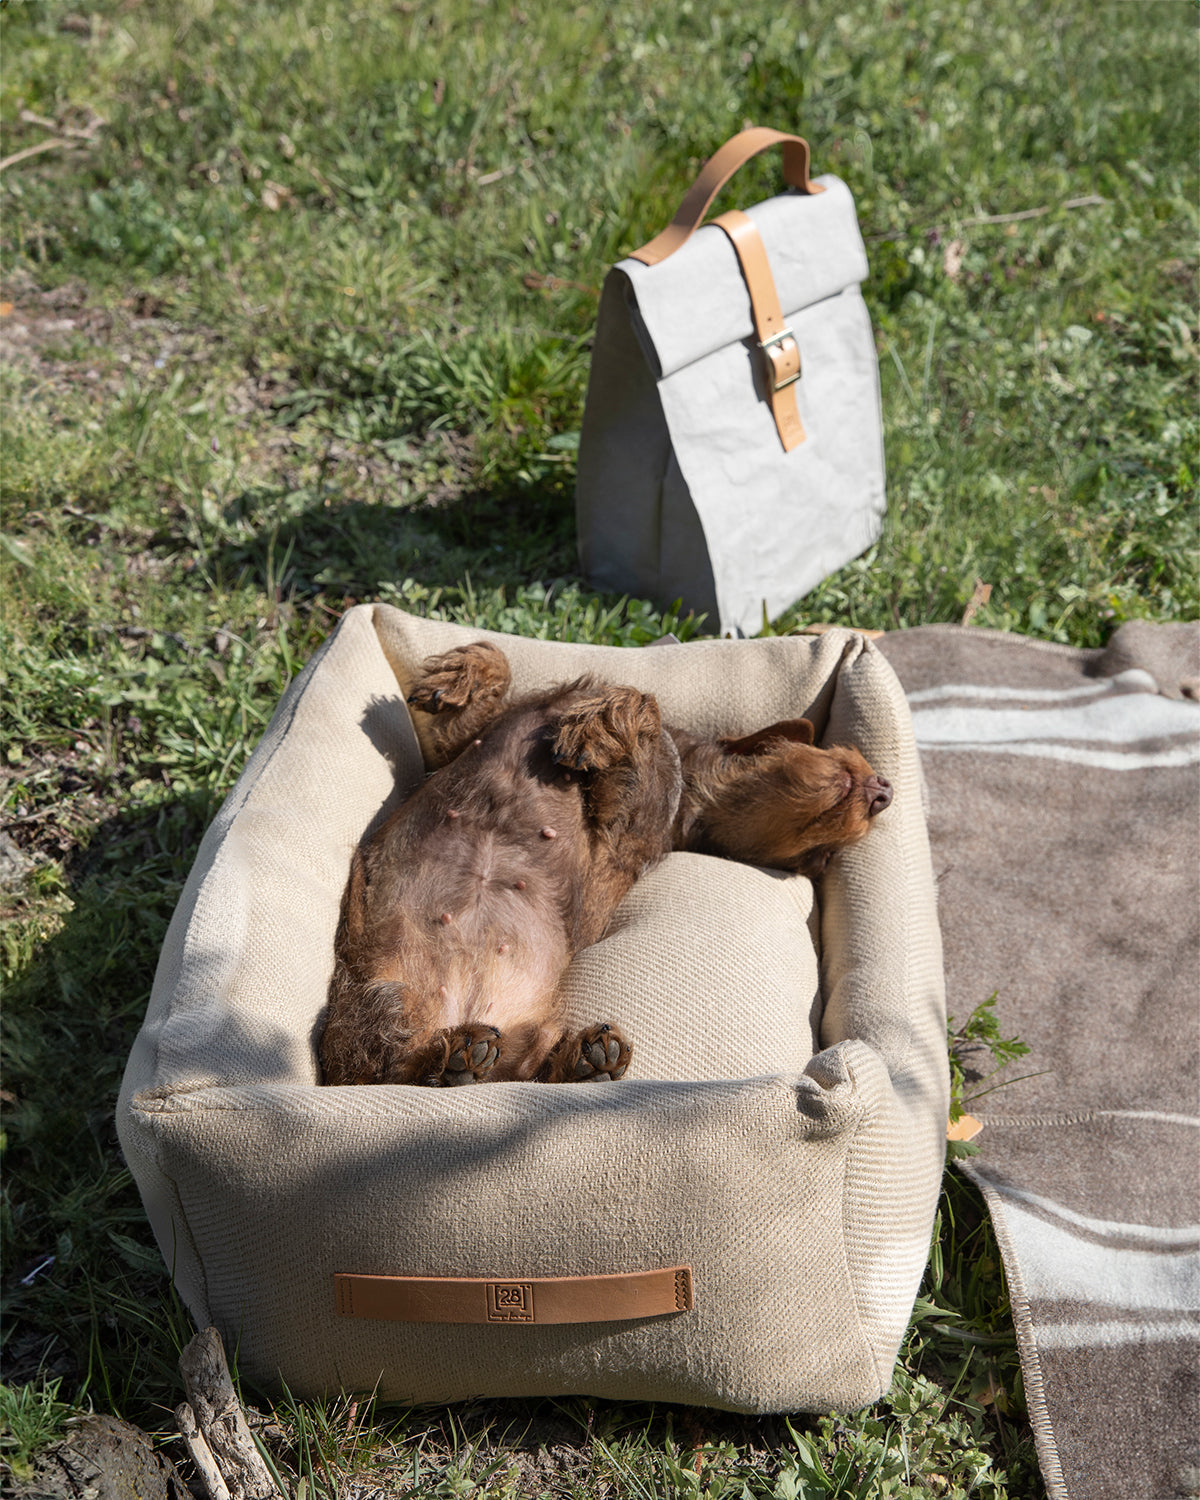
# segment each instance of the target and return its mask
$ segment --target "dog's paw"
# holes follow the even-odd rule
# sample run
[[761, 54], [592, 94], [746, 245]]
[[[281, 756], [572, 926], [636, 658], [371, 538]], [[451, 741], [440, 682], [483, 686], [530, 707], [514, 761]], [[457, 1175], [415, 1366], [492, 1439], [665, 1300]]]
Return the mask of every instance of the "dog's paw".
[[444, 1032], [444, 1061], [440, 1070], [428, 1080], [432, 1085], [451, 1086], [484, 1082], [493, 1070], [500, 1056], [501, 1034], [495, 1027], [481, 1025], [472, 1025]]
[[511, 678], [509, 663], [501, 650], [488, 642], [477, 642], [428, 659], [407, 701], [412, 706], [430, 714], [458, 710], [481, 698], [501, 697], [508, 689]]
[[601, 771], [632, 758], [639, 740], [656, 737], [661, 733], [661, 719], [656, 698], [629, 687], [600, 688], [570, 702], [561, 717], [555, 733], [553, 753], [556, 762], [565, 767], [582, 771]]
[[595, 1081], [618, 1080], [626, 1074], [633, 1050], [618, 1029], [606, 1023], [585, 1029], [577, 1036], [573, 1059], [567, 1073], [567, 1081]]

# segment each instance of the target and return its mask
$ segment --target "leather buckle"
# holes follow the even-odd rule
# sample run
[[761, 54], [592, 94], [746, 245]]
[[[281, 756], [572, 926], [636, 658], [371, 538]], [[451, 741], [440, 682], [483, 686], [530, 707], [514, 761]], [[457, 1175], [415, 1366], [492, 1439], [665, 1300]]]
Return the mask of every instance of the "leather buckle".
[[[798, 381], [802, 373], [799, 346], [794, 334], [790, 328], [785, 327], [777, 334], [759, 343], [759, 347], [765, 356], [768, 379], [771, 383], [771, 394], [777, 393]], [[791, 361], [793, 350], [795, 359], [795, 370], [780, 378], [781, 365], [786, 370]], [[791, 351], [782, 347], [789, 339], [792, 346]]]

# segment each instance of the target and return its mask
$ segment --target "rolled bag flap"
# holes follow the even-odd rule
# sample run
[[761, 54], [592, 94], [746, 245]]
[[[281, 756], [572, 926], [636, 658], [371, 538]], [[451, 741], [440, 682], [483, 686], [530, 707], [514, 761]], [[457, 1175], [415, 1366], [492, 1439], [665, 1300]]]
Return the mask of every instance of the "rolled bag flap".
[[[650, 267], [627, 257], [609, 275], [620, 277], [635, 332], [651, 370], [660, 380], [717, 350], [755, 335], [750, 298], [736, 253], [727, 235], [718, 226], [706, 225], [670, 258]], [[785, 317], [861, 283], [869, 275], [867, 258], [850, 191], [837, 177], [823, 176], [815, 180], [827, 190], [817, 195], [781, 194], [745, 210], [760, 233]]]

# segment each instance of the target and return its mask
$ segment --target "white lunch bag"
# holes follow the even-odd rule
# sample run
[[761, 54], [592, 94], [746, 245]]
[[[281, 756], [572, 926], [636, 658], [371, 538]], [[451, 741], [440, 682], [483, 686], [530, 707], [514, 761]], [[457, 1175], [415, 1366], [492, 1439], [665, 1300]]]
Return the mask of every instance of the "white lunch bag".
[[[886, 502], [878, 366], [870, 319], [859, 288], [869, 269], [851, 194], [834, 176], [809, 179], [807, 142], [771, 129], [754, 127], [731, 138], [706, 163], [667, 229], [611, 269], [601, 297], [580, 446], [576, 498], [581, 565], [595, 588], [671, 603], [678, 598], [723, 633], [752, 634], [879, 537]], [[750, 156], [782, 143], [787, 192], [698, 228], [718, 190]]]

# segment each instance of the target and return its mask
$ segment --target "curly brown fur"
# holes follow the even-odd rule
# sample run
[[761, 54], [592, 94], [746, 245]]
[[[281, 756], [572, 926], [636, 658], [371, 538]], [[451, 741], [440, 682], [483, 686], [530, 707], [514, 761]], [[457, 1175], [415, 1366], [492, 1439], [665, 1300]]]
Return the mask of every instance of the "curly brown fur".
[[629, 1061], [629, 1048], [615, 1028], [599, 1025], [572, 1034], [565, 1030], [560, 981], [572, 955], [602, 937], [613, 911], [639, 875], [666, 855], [682, 785], [678, 751], [662, 726], [656, 700], [629, 687], [606, 687], [587, 678], [507, 704], [508, 664], [498, 649], [482, 643], [431, 660], [409, 701], [433, 716], [431, 737], [439, 767], [355, 855], [343, 904], [321, 1058], [326, 1083], [416, 1083], [621, 1077]]
[[560, 1082], [623, 1076], [631, 1048], [616, 1027], [602, 1022], [574, 1033], [564, 1026], [561, 980], [572, 955], [603, 936], [616, 907], [638, 877], [676, 847], [819, 875], [834, 850], [859, 838], [892, 794], [852, 748], [817, 749], [807, 720], [786, 721], [740, 739], [704, 740], [662, 726], [656, 699], [632, 688], [604, 685], [588, 678], [508, 702], [511, 673], [502, 651], [482, 641], [428, 660], [408, 702], [427, 715], [435, 771], [354, 855], [337, 935], [327, 1019], [320, 1049], [325, 1083], [411, 1083], [441, 1085], [521, 1079]]

